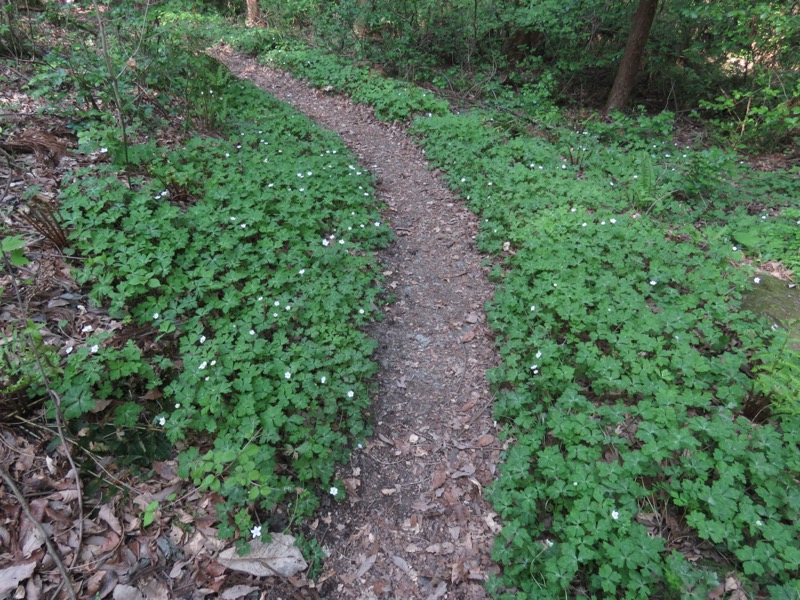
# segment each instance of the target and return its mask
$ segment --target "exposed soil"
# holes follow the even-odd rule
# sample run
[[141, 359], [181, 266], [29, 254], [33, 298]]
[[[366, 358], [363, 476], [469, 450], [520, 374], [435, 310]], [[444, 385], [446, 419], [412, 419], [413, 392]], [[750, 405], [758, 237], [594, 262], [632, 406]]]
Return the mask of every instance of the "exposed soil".
[[374, 436], [339, 474], [348, 486], [348, 500], [323, 507], [320, 518], [312, 524], [312, 533], [330, 554], [318, 583], [323, 598], [447, 598], [470, 599], [487, 597], [483, 585], [488, 575], [496, 569], [490, 558], [492, 538], [500, 528], [482, 492], [494, 479], [500, 448], [491, 414], [491, 397], [484, 372], [496, 364], [497, 357], [482, 307], [493, 293], [474, 243], [478, 219], [454, 198], [401, 126], [382, 123], [365, 107], [312, 88], [284, 72], [265, 67], [226, 48], [216, 48], [212, 54], [235, 73], [310, 116], [326, 128], [337, 132], [378, 180], [379, 197], [387, 206], [385, 217], [398, 239], [379, 256], [397, 300], [386, 309], [386, 318], [368, 331], [381, 344], [375, 356], [381, 367], [374, 402]]

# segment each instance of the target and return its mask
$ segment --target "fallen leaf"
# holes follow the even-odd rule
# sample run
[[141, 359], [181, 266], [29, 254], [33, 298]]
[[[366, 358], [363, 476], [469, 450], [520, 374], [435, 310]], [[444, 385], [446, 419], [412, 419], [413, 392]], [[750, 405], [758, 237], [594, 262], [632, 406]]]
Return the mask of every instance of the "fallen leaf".
[[466, 317], [466, 321], [472, 324], [474, 324], [478, 322], [479, 318], [477, 314], [473, 312]]
[[476, 442], [477, 447], [485, 447], [491, 445], [495, 441], [495, 437], [490, 434], [483, 434]]
[[416, 444], [419, 440], [419, 436], [418, 436], [415, 434], [411, 434], [409, 437], [409, 442], [412, 444]]
[[380, 491], [383, 495], [390, 496], [396, 493], [397, 490], [394, 488], [384, 488]]
[[461, 336], [460, 341], [463, 343], [467, 343], [471, 341], [475, 338], [475, 330], [471, 329], [465, 333]]
[[236, 585], [223, 592], [220, 596], [220, 600], [237, 600], [251, 593], [259, 590], [259, 588], [246, 585]]
[[445, 469], [440, 469], [433, 473], [431, 484], [431, 489], [437, 489], [445, 483], [447, 479], [447, 475]]
[[355, 574], [356, 579], [360, 578], [375, 564], [377, 557], [377, 553], [363, 559], [358, 569]]
[[123, 530], [118, 519], [111, 508], [108, 504], [103, 504], [100, 508], [98, 515], [99, 518], [107, 523], [112, 530], [119, 535], [122, 535]]
[[120, 584], [114, 588], [113, 597], [114, 600], [144, 600], [142, 593], [136, 588], [132, 586]]
[[36, 565], [36, 560], [28, 563], [24, 563], [5, 568], [0, 571], [0, 596], [3, 596], [9, 592], [16, 589], [18, 584], [32, 575]]
[[426, 600], [437, 600], [442, 597], [447, 593], [447, 586], [446, 582], [441, 582], [433, 594], [429, 595]]
[[246, 556], [238, 556], [235, 547], [228, 548], [219, 554], [219, 562], [230, 569], [247, 573], [260, 577], [272, 576], [278, 574], [289, 578], [309, 567], [303, 558], [299, 548], [294, 546], [295, 538], [286, 534], [272, 534], [272, 542], [266, 545], [258, 540], [250, 541], [250, 553]]

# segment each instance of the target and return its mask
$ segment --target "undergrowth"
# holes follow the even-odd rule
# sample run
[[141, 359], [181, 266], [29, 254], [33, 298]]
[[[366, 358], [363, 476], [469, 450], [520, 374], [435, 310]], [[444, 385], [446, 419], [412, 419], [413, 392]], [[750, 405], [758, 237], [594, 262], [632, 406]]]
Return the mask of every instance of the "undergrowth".
[[[335, 136], [248, 83], [242, 83], [195, 49], [197, 41], [187, 29], [151, 30], [135, 58], [151, 69], [128, 69], [119, 81], [129, 115], [128, 145], [113, 118], [101, 110], [73, 123], [83, 151], [97, 158], [93, 165], [65, 176], [60, 201], [61, 226], [70, 233], [67, 253], [77, 258], [74, 274], [95, 307], [106, 309], [117, 326], [73, 341], [46, 369], [70, 428], [95, 450], [113, 453], [119, 462], [146, 465], [170, 457], [170, 445], [179, 451], [179, 475], [222, 497], [220, 535], [246, 537], [275, 511], [286, 511], [290, 525], [313, 512], [322, 497], [341, 499], [335, 469], [368, 433], [369, 382], [377, 367], [370, 357], [376, 345], [361, 330], [378, 315], [381, 276], [372, 253], [393, 237], [381, 220], [372, 177]], [[108, 105], [108, 82], [94, 58], [85, 65], [103, 86], [84, 86], [83, 55], [67, 54], [79, 76], [33, 81], [43, 95], [51, 84], [65, 107], [72, 101]], [[24, 384], [31, 395], [42, 395], [32, 368], [14, 359], [13, 383]], [[127, 63], [125, 39], [110, 39], [111, 59]], [[63, 68], [56, 49], [48, 59], [55, 70]], [[68, 108], [60, 113], [67, 120], [78, 114]]]
[[[752, 274], [739, 265], [750, 245], [734, 230], [749, 218], [749, 189], [767, 185], [760, 205], [788, 229], [786, 242], [760, 229], [777, 259], [797, 260], [790, 220], [796, 207], [797, 176], [755, 175], [731, 153], [713, 148], [696, 149], [675, 144], [669, 114], [658, 122], [620, 117], [611, 125], [590, 120], [579, 128], [551, 127], [542, 137], [515, 130], [505, 111], [454, 115], [429, 110], [412, 125], [431, 162], [446, 173], [451, 185], [482, 216], [481, 249], [497, 256], [492, 274], [500, 286], [487, 308], [504, 363], [488, 375], [499, 392], [494, 414], [514, 441], [490, 496], [505, 525], [493, 552], [504, 573], [488, 587], [499, 598], [615, 597], [636, 598], [706, 598], [733, 569], [752, 595], [795, 598], [800, 584], [798, 538], [800, 453], [796, 401], [789, 395], [765, 397], [764, 366], [772, 363], [786, 343], [786, 333], [741, 309], [741, 296], [752, 283]], [[353, 79], [335, 58], [323, 57], [279, 60], [274, 52], [266, 56], [314, 82], [359, 97], [359, 89], [381, 87], [365, 78]]]

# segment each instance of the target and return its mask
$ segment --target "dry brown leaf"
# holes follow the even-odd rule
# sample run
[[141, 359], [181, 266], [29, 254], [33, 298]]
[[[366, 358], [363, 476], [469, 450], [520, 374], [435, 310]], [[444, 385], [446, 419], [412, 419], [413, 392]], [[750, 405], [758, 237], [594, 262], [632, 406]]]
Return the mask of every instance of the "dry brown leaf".
[[259, 590], [259, 588], [246, 585], [236, 585], [224, 591], [220, 596], [220, 600], [237, 600], [246, 596], [251, 593]]
[[495, 442], [495, 437], [489, 433], [482, 435], [476, 442], [477, 447], [485, 447], [490, 445]]
[[382, 490], [381, 488], [381, 493], [386, 496], [390, 496], [396, 493], [398, 491], [394, 488], [383, 488]]
[[463, 343], [467, 343], [471, 341], [475, 338], [475, 330], [471, 329], [465, 333], [461, 336], [460, 341]]
[[101, 520], [105, 521], [116, 534], [121, 536], [123, 532], [120, 522], [110, 505], [104, 503], [100, 508], [98, 515]]
[[220, 553], [219, 562], [230, 569], [247, 573], [260, 577], [266, 577], [278, 574], [289, 578], [309, 567], [303, 558], [299, 548], [294, 546], [295, 538], [284, 534], [272, 534], [272, 540], [269, 544], [265, 544], [258, 540], [250, 541], [250, 553], [246, 556], [238, 556], [235, 547], [229, 548]]
[[365, 558], [362, 555], [360, 564], [358, 569], [355, 574], [355, 579], [361, 578], [375, 563], [377, 558], [377, 554], [374, 554]]
[[433, 473], [431, 484], [431, 489], [437, 489], [445, 483], [447, 479], [447, 474], [444, 469], [440, 469]]
[[36, 561], [26, 563], [22, 563], [9, 567], [0, 570], [0, 596], [3, 596], [11, 591], [16, 589], [19, 583], [27, 579], [32, 575], [36, 565]]
[[115, 587], [113, 594], [113, 600], [144, 600], [144, 597], [141, 591], [132, 586], [121, 584]]
[[473, 312], [466, 317], [466, 321], [469, 323], [474, 324], [478, 322], [479, 318], [477, 314]]

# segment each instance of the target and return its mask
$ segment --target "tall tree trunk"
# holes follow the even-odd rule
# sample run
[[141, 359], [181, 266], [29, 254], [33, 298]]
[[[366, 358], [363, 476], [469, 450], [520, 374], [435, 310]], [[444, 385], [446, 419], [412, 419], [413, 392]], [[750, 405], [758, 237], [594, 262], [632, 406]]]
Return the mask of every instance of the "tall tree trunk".
[[246, 20], [247, 25], [255, 25], [259, 22], [260, 18], [258, 0], [246, 0], [247, 15]]
[[647, 39], [656, 14], [659, 0], [640, 0], [637, 9], [627, 43], [610, 93], [606, 105], [606, 111], [623, 109], [627, 103], [634, 86], [635, 80], [639, 70]]

